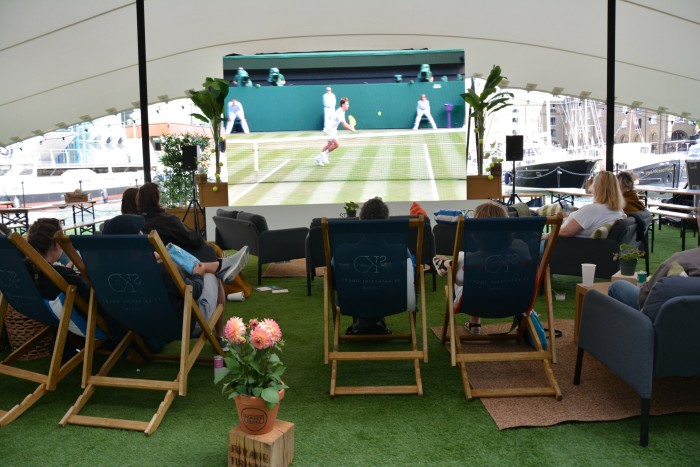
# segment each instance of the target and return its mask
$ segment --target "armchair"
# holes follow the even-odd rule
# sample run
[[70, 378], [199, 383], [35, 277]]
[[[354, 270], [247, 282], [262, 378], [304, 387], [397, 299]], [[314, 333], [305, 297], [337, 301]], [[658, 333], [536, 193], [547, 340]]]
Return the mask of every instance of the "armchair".
[[700, 376], [700, 342], [695, 334], [700, 325], [700, 277], [664, 277], [655, 284], [641, 312], [595, 290], [589, 291], [584, 298], [574, 381], [576, 385], [581, 384], [581, 374], [584, 352], [588, 352], [619, 377], [641, 396], [640, 445], [644, 447], [648, 445], [649, 412], [653, 378], [667, 376]]
[[633, 216], [617, 220], [612, 226], [606, 238], [559, 237], [551, 255], [550, 264], [551, 273], [564, 275], [581, 276], [581, 263], [596, 263], [595, 278], [610, 279], [619, 269], [618, 261], [613, 259], [613, 254], [619, 252], [620, 244], [624, 243], [636, 245], [642, 242], [637, 242], [637, 223]]
[[258, 256], [258, 284], [261, 284], [262, 272], [262, 265], [267, 263], [285, 261], [305, 257], [304, 245], [309, 229], [305, 227], [269, 230], [265, 218], [259, 215], [240, 211], [228, 211], [219, 209], [213, 219], [216, 226], [215, 235], [216, 243], [223, 249], [239, 249], [247, 244], [250, 254]]

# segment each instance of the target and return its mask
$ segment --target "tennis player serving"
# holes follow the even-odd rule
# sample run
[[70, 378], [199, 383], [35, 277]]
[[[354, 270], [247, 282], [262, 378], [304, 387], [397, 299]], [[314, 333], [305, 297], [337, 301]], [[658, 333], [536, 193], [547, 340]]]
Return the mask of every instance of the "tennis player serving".
[[329, 163], [329, 154], [340, 146], [337, 139], [337, 128], [340, 123], [346, 129], [355, 132], [354, 125], [346, 123], [345, 114], [350, 105], [347, 97], [340, 98], [340, 107], [335, 112], [327, 121], [324, 130], [326, 132], [328, 139], [327, 143], [320, 153], [314, 159], [318, 165], [322, 166]]

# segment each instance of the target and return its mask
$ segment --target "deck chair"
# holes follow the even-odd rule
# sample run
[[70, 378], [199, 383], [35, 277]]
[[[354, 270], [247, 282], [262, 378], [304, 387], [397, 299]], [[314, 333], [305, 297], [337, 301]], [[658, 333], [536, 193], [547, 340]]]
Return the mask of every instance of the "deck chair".
[[[383, 394], [423, 394], [419, 360], [428, 361], [424, 276], [420, 268], [416, 268], [409, 256], [408, 239], [412, 229], [418, 232], [414, 236], [415, 258], [421, 258], [422, 237], [425, 219], [421, 216], [414, 218], [371, 220], [352, 222], [323, 219], [322, 224], [327, 272], [324, 277], [324, 363], [332, 363], [330, 395]], [[337, 386], [337, 380], [339, 361], [383, 361], [401, 360], [413, 362], [415, 383], [411, 385], [355, 386]], [[410, 332], [402, 334], [341, 335], [341, 316], [362, 318], [374, 321], [399, 313], [407, 313]], [[346, 350], [354, 344], [346, 343], [340, 348], [340, 341], [364, 340], [373, 341], [400, 338], [408, 341], [407, 350], [394, 350], [386, 348], [380, 351]], [[422, 348], [418, 347], [416, 321], [418, 310], [421, 316]], [[330, 350], [329, 328], [332, 324], [333, 333], [332, 350]], [[416, 306], [419, 298], [421, 306]]]
[[[86, 328], [85, 315], [75, 310], [74, 306], [86, 312], [87, 304], [77, 294], [76, 286], [68, 284], [22, 236], [13, 232], [8, 238], [0, 234], [0, 256], [2, 260], [0, 267], [0, 332], [2, 332], [9, 304], [22, 314], [43, 324], [45, 326], [8, 356], [0, 364], [0, 374], [38, 383], [36, 389], [8, 411], [0, 410], [0, 426], [6, 426], [27, 410], [47, 392], [55, 390], [58, 383], [82, 362], [84, 355], [84, 339]], [[55, 334], [53, 348], [47, 374], [20, 368], [14, 364], [18, 359], [29, 352], [46, 337]], [[62, 295], [62, 306], [55, 302], [53, 309], [50, 301], [43, 299], [25, 263], [25, 257], [56, 285]], [[64, 351], [66, 342], [76, 340], [75, 347], [81, 349], [74, 355], [63, 362]], [[103, 339], [107, 336], [98, 327], [97, 337]], [[74, 340], [72, 332], [81, 337]], [[100, 343], [94, 343], [95, 348], [99, 346]]]
[[[75, 263], [86, 270], [92, 286], [92, 295], [89, 306], [87, 336], [90, 340], [98, 305], [101, 311], [125, 328], [127, 332], [97, 372], [93, 372], [94, 348], [87, 344], [82, 380], [83, 392], [61, 420], [60, 425], [71, 424], [142, 431], [147, 435], [152, 434], [159, 426], [176, 395], [186, 396], [189, 372], [207, 341], [220, 356], [223, 351], [214, 333], [215, 324], [223, 312], [223, 306], [219, 304], [207, 323], [192, 296], [192, 287], [184, 282], [157, 233], [153, 231], [148, 235], [80, 236], [59, 236], [59, 241], [70, 258], [78, 249], [81, 257], [74, 257]], [[140, 390], [162, 391], [166, 394], [151, 419], [147, 421], [81, 415], [80, 413], [98, 387], [110, 387]], [[149, 360], [176, 360], [179, 364], [176, 377], [168, 380], [140, 379], [107, 375], [125, 352], [135, 346]], [[183, 299], [183, 309], [174, 309], [168, 296], [167, 285], [154, 256], [154, 251], [159, 255], [169, 275]], [[176, 355], [154, 353], [149, 350], [173, 341], [180, 341], [180, 352]], [[193, 344], [190, 340], [192, 318], [196, 320], [203, 331]]]
[[[452, 366], [459, 365], [465, 394], [468, 400], [481, 397], [530, 396], [553, 396], [559, 401], [562, 395], [551, 368], [554, 338], [553, 314], [551, 310], [551, 298], [548, 304], [548, 317], [550, 333], [550, 344], [545, 351], [531, 320], [530, 314], [541, 286], [548, 287], [547, 296], [551, 297], [551, 287], [548, 276], [547, 265], [561, 225], [562, 217], [538, 217], [481, 219], [458, 219], [453, 257], [457, 258], [460, 251], [466, 252], [464, 260], [463, 295], [460, 312], [484, 318], [518, 318], [517, 333], [474, 335], [460, 338], [456, 329], [458, 325], [454, 307], [455, 283], [458, 268], [457, 261], [453, 261], [446, 288], [445, 319], [442, 336], [443, 345], [449, 338], [451, 361]], [[540, 361], [549, 385], [541, 387], [471, 388], [466, 364], [478, 362], [489, 363], [508, 361]], [[514, 339], [522, 341], [526, 327], [532, 340], [534, 349], [523, 344], [519, 345], [516, 350], [480, 353], [467, 351], [461, 340], [480, 340]], [[540, 238], [545, 225], [549, 225], [551, 229], [549, 239], [540, 255]]]

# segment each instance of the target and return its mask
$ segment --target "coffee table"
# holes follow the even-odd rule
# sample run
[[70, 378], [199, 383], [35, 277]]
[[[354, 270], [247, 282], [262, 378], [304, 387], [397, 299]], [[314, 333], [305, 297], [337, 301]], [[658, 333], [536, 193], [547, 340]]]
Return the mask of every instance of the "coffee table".
[[586, 293], [590, 290], [596, 290], [606, 295], [611, 282], [598, 282], [591, 285], [585, 285], [580, 283], [576, 285], [574, 328], [574, 340], [577, 345], [578, 343], [579, 330], [583, 299]]

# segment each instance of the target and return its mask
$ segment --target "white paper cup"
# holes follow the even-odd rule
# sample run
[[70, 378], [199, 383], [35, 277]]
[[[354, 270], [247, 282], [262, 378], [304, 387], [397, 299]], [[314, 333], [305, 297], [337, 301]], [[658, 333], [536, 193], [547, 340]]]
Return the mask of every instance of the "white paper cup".
[[245, 299], [243, 292], [235, 292], [237, 293], [232, 293], [227, 295], [227, 300], [230, 301], [244, 301]]
[[591, 263], [584, 263], [581, 265], [582, 269], [582, 285], [592, 285], [594, 281], [596, 265]]

